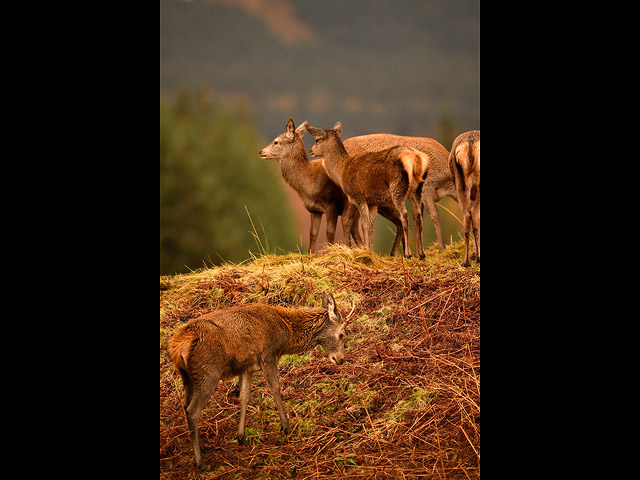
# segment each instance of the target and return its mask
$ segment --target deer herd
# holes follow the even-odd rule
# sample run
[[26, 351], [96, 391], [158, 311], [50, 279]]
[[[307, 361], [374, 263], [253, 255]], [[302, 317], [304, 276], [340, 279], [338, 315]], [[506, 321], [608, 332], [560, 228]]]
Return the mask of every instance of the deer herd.
[[[448, 195], [457, 201], [462, 208], [465, 237], [465, 255], [464, 266], [470, 266], [469, 247], [470, 233], [473, 228], [475, 244], [473, 259], [480, 261], [480, 130], [461, 133], [454, 141], [450, 153], [435, 139], [423, 137], [411, 137], [388, 134], [369, 134], [341, 140], [342, 124], [338, 121], [332, 129], [323, 130], [304, 122], [296, 129], [292, 117], [286, 123], [286, 130], [258, 153], [261, 158], [279, 161], [283, 179], [297, 192], [311, 216], [309, 254], [315, 251], [322, 214], [327, 218], [327, 239], [331, 244], [334, 240], [338, 215], [342, 217], [342, 224], [346, 242], [350, 247], [352, 238], [373, 251], [373, 230], [376, 214], [379, 213], [396, 225], [397, 231], [390, 255], [395, 256], [401, 241], [405, 257], [411, 257], [406, 199], [410, 200], [415, 237], [415, 247], [420, 258], [425, 257], [422, 239], [422, 214], [425, 206], [433, 223], [439, 248], [445, 248], [436, 202]], [[316, 139], [309, 153], [318, 159], [308, 160], [302, 138], [306, 130]], [[362, 237], [357, 226], [362, 225]]]
[[[326, 234], [329, 242], [334, 242], [337, 220], [340, 215], [347, 245], [353, 240], [372, 250], [374, 221], [378, 213], [396, 225], [397, 231], [390, 255], [395, 256], [401, 241], [405, 257], [411, 257], [408, 213], [405, 202], [409, 199], [415, 236], [415, 248], [420, 259], [425, 257], [422, 239], [422, 214], [425, 206], [434, 226], [439, 247], [445, 249], [436, 202], [446, 196], [454, 198], [462, 209], [465, 244], [464, 266], [470, 266], [470, 258], [480, 261], [480, 130], [461, 133], [454, 141], [450, 152], [432, 138], [377, 134], [363, 135], [341, 140], [342, 125], [339, 121], [330, 129], [321, 129], [304, 122], [297, 128], [290, 117], [284, 131], [258, 153], [261, 158], [276, 160], [280, 163], [282, 177], [298, 194], [311, 217], [309, 253], [315, 252], [322, 215], [326, 215]], [[239, 444], [245, 445], [245, 421], [252, 374], [261, 370], [275, 401], [282, 429], [287, 436], [292, 430], [283, 406], [277, 371], [278, 362], [283, 355], [305, 353], [320, 344], [333, 364], [343, 363], [345, 327], [353, 311], [343, 319], [331, 292], [322, 295], [322, 309], [292, 309], [258, 303], [219, 310], [191, 320], [177, 330], [168, 343], [169, 355], [182, 380], [184, 391], [183, 406], [190, 432], [196, 466], [203, 470], [209, 470], [202, 458], [203, 446], [198, 433], [198, 422], [202, 411], [220, 380], [239, 377], [240, 416], [237, 437]], [[308, 159], [302, 137], [307, 131], [316, 139], [309, 153], [317, 159]], [[474, 255], [468, 256], [471, 229], [474, 235]]]

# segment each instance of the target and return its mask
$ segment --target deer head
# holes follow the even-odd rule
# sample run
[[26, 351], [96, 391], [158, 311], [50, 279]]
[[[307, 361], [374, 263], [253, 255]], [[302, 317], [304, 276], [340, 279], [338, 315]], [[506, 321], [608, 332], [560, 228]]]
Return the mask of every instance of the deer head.
[[297, 141], [301, 141], [301, 139], [304, 134], [307, 122], [305, 121], [296, 129], [292, 118], [290, 118], [286, 125], [286, 131], [278, 136], [268, 145], [259, 152], [259, 156], [264, 159], [268, 159], [280, 161], [280, 159], [290, 154]]
[[346, 322], [342, 318], [337, 308], [335, 300], [331, 293], [327, 294], [326, 292], [322, 294], [322, 306], [327, 309], [328, 317], [328, 321], [318, 337], [318, 341], [327, 354], [331, 362], [338, 365], [342, 364], [344, 360], [344, 339]]
[[324, 130], [307, 124], [306, 129], [315, 139], [315, 143], [310, 150], [310, 154], [315, 157], [322, 157], [326, 155], [327, 147], [327, 143], [335, 134], [339, 139], [342, 132], [342, 124], [338, 120], [332, 129]]

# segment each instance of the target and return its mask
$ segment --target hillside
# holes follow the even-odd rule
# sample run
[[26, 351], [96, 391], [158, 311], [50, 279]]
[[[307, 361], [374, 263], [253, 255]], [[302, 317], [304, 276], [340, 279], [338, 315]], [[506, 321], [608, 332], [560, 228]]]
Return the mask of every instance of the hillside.
[[[313, 257], [298, 254], [258, 256], [249, 262], [199, 270], [190, 274], [160, 277], [160, 478], [342, 478], [345, 474], [350, 478], [480, 478], [480, 268], [475, 262], [469, 269], [462, 268], [463, 246], [462, 241], [440, 252], [434, 246], [427, 250], [427, 260], [381, 257], [361, 249], [349, 249], [340, 245], [329, 246]], [[166, 353], [166, 342], [176, 328], [189, 319], [216, 309], [259, 301], [275, 305], [319, 307], [322, 290], [332, 291], [344, 316], [354, 309], [348, 326], [345, 363], [339, 366], [331, 364], [319, 347], [305, 355], [282, 357], [279, 372], [284, 403], [294, 429], [287, 442], [281, 432], [275, 405], [260, 372], [254, 377], [246, 423], [249, 446], [240, 446], [235, 439], [239, 407], [234, 381], [219, 384], [200, 420], [200, 433], [206, 449], [204, 458], [213, 471], [205, 475], [192, 466], [193, 454], [182, 406], [182, 385], [178, 374], [174, 373]]]

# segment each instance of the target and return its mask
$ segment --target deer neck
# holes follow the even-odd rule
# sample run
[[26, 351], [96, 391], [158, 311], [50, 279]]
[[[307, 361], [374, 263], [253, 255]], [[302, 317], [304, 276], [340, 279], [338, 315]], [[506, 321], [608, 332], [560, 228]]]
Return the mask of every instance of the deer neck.
[[324, 326], [328, 318], [326, 310], [307, 311], [309, 312], [291, 311], [290, 315], [282, 315], [281, 318], [290, 333], [290, 337], [285, 354], [297, 354], [307, 352], [316, 346], [319, 342], [317, 338]]
[[299, 192], [308, 182], [311, 167], [305, 151], [304, 145], [300, 140], [293, 144], [291, 154], [286, 157], [281, 159], [281, 174], [286, 183]]
[[324, 164], [328, 175], [331, 179], [333, 181], [340, 186], [342, 186], [342, 175], [344, 168], [345, 161], [349, 156], [344, 146], [341, 141], [336, 142], [332, 142], [331, 147], [326, 153], [324, 157]]

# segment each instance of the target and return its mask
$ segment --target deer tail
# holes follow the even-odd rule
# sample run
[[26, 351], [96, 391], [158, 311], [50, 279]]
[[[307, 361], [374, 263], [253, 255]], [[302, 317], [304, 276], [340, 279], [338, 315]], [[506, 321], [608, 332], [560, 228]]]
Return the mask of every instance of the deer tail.
[[429, 159], [426, 154], [416, 149], [408, 147], [399, 153], [399, 157], [408, 177], [411, 189], [413, 190], [426, 180], [429, 163]]
[[464, 191], [466, 190], [465, 177], [465, 172], [469, 173], [474, 162], [472, 151], [472, 142], [468, 142], [462, 143], [462, 142], [452, 148], [449, 167], [453, 178], [456, 184]]
[[176, 370], [180, 371], [181, 370], [187, 371], [187, 365], [189, 354], [194, 339], [195, 338], [183, 329], [176, 333], [173, 337], [171, 337], [168, 343], [168, 352]]

